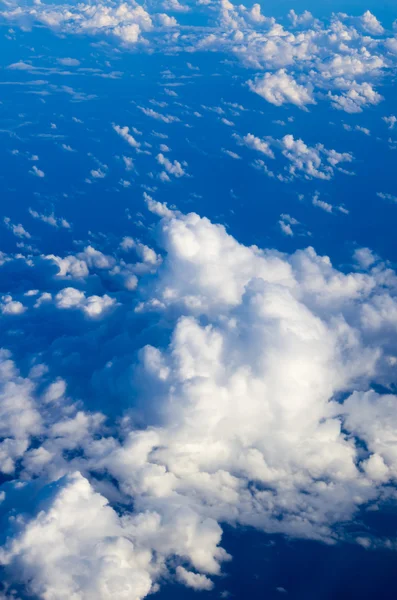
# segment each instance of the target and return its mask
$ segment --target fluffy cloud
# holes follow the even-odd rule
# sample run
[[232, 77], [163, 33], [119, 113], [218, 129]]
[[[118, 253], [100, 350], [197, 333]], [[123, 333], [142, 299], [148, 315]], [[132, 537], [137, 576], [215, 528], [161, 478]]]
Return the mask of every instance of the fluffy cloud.
[[135, 3], [131, 5], [124, 2], [92, 5], [83, 3], [78, 6], [66, 5], [45, 5], [37, 4], [32, 7], [28, 7], [12, 9], [3, 14], [10, 20], [38, 23], [57, 30], [80, 34], [88, 33], [92, 34], [103, 33], [114, 35], [123, 42], [129, 44], [135, 44], [140, 41], [142, 33], [151, 31], [154, 26], [151, 16], [143, 7]]
[[66, 219], [62, 218], [58, 218], [52, 213], [48, 215], [39, 213], [31, 208], [29, 210], [30, 215], [35, 219], [39, 220], [53, 227], [57, 228], [61, 228], [70, 229], [70, 223]]
[[156, 158], [157, 162], [164, 167], [164, 171], [160, 174], [160, 178], [164, 181], [170, 181], [169, 174], [177, 178], [183, 177], [186, 173], [182, 166], [180, 162], [176, 160], [171, 161], [165, 156], [161, 153], [159, 153]]
[[122, 127], [118, 125], [113, 124], [113, 129], [131, 146], [135, 148], [139, 148], [140, 147], [140, 143], [129, 133], [129, 128], [126, 126]]
[[55, 298], [56, 306], [61, 309], [81, 309], [87, 316], [92, 318], [101, 316], [104, 312], [115, 304], [116, 300], [107, 295], [101, 296], [94, 295], [86, 298], [84, 292], [71, 287], [69, 287], [59, 291]]
[[[272, 159], [276, 157], [274, 150], [279, 151], [284, 158], [288, 161], [288, 165], [284, 168], [285, 174], [281, 173], [277, 175], [277, 178], [283, 181], [289, 181], [298, 176], [303, 176], [308, 179], [315, 178], [326, 180], [332, 179], [335, 169], [340, 163], [353, 162], [353, 154], [345, 152], [341, 153], [333, 149], [329, 150], [320, 144], [310, 147], [301, 139], [295, 139], [293, 135], [289, 134], [278, 140], [269, 136], [263, 140], [251, 134], [241, 137], [234, 133], [234, 137], [238, 144], [246, 146]], [[259, 159], [255, 161], [254, 166], [265, 171], [270, 177], [275, 177], [275, 173], [268, 168], [264, 161]]]
[[[278, 106], [289, 102], [302, 108], [315, 102], [314, 98], [327, 98], [327, 91], [334, 107], [352, 112], [352, 104], [357, 94], [361, 97], [356, 105], [363, 108], [382, 99], [373, 87], [378, 81], [380, 75], [386, 75], [394, 63], [395, 37], [387, 37], [381, 24], [369, 10], [360, 17], [350, 17], [341, 13], [333, 15], [329, 23], [316, 20], [307, 10], [299, 16], [293, 9], [289, 14], [291, 25], [289, 29], [277, 22], [275, 18], [262, 16], [259, 4], [254, 4], [250, 9], [243, 5], [223, 1], [214, 3], [201, 2], [193, 8], [205, 14], [212, 24], [211, 28], [197, 27], [193, 18], [189, 30], [182, 35], [164, 35], [162, 28], [179, 28], [175, 18], [163, 13], [149, 13], [147, 8], [136, 3], [129, 5], [123, 2], [69, 5], [40, 4], [9, 7], [1, 13], [5, 19], [22, 24], [34, 23], [72, 34], [108, 34], [116, 37], [124, 44], [134, 45], [141, 44], [142, 50], [159, 51], [216, 51], [233, 55], [245, 65], [260, 71], [270, 71], [249, 82], [250, 87], [268, 101]], [[168, 11], [192, 13], [191, 7], [174, 0], [162, 3]], [[162, 115], [150, 108], [141, 108], [146, 115], [165, 122], [177, 121], [172, 115]], [[339, 87], [338, 79], [343, 79], [346, 91], [340, 95], [334, 93]], [[353, 98], [344, 102], [344, 96]]]
[[[18, 459], [26, 484], [10, 495], [29, 493], [29, 486], [35, 486], [35, 500], [25, 517], [9, 521], [9, 538], [2, 547], [0, 557], [9, 581], [18, 581], [39, 597], [144, 598], [168, 572], [183, 584], [198, 590], [209, 590], [229, 556], [222, 547], [222, 523], [249, 525], [269, 532], [333, 542], [350, 535], [340, 524], [352, 520], [360, 508], [378, 503], [397, 476], [397, 457], [394, 448], [396, 398], [390, 394], [379, 395], [370, 388], [375, 381], [387, 386], [392, 379], [397, 349], [392, 331], [397, 329], [396, 275], [376, 258], [367, 261], [362, 249], [359, 270], [344, 274], [309, 247], [290, 256], [240, 244], [221, 226], [195, 214], [178, 213], [146, 196], [148, 208], [160, 217], [157, 233], [164, 257], [161, 267], [157, 255], [129, 236], [120, 241], [123, 252], [138, 252], [158, 271], [141, 280], [136, 303], [124, 313], [127, 320], [149, 312], [172, 324], [170, 339], [142, 346], [137, 364], [127, 365], [137, 412], [145, 419], [138, 429], [128, 413], [119, 422], [105, 428], [105, 415], [87, 412], [67, 395], [68, 388], [63, 378], [48, 379], [44, 365], [38, 365], [23, 379], [8, 354], [4, 353], [0, 373], [4, 392], [1, 396], [3, 471], [12, 473]], [[72, 287], [62, 289], [54, 298], [60, 309], [78, 308], [91, 314], [86, 293]], [[94, 248], [80, 253], [88, 269], [113, 270], [114, 262]], [[288, 215], [281, 215], [283, 223], [297, 226], [297, 221]], [[122, 517], [112, 507], [113, 502], [123, 505]], [[41, 445], [31, 444], [32, 437], [40, 435]], [[331, 154], [329, 165], [339, 159]]]
[[22, 572], [25, 582], [29, 584], [29, 591], [38, 597], [55, 599], [78, 598], [96, 599], [127, 598], [139, 600], [147, 596], [152, 587], [151, 566], [152, 555], [148, 550], [135, 547], [127, 522], [117, 516], [104, 497], [94, 491], [87, 480], [77, 473], [67, 476], [48, 489], [46, 498], [37, 508], [36, 513], [22, 525], [0, 555], [0, 564], [9, 566], [15, 573]]
[[371, 105], [377, 105], [384, 99], [381, 95], [373, 89], [372, 85], [366, 82], [360, 84], [355, 81], [349, 82], [343, 79], [337, 79], [335, 87], [339, 90], [345, 90], [338, 94], [329, 92], [328, 96], [331, 100], [332, 106], [339, 110], [343, 110], [348, 113], [359, 113], [363, 111], [363, 109]]
[[376, 35], [381, 35], [385, 33], [383, 27], [377, 18], [368, 10], [360, 17], [361, 24], [365, 31], [371, 34]]
[[257, 78], [253, 81], [248, 82], [250, 89], [272, 104], [279, 106], [288, 103], [293, 104], [301, 108], [309, 104], [315, 104], [315, 101], [310, 90], [299, 84], [287, 73], [285, 69], [281, 69], [275, 73], [267, 73], [262, 77]]

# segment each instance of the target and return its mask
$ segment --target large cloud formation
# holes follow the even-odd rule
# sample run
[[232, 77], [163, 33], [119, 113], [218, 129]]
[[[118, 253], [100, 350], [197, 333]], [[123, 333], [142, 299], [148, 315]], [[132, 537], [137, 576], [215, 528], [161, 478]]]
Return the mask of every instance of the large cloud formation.
[[[361, 509], [377, 507], [392, 496], [397, 471], [396, 436], [396, 396], [390, 392], [396, 360], [397, 276], [366, 248], [357, 250], [351, 272], [341, 272], [311, 248], [288, 255], [239, 243], [225, 229], [194, 213], [182, 214], [146, 195], [147, 206], [158, 219], [158, 254], [128, 238], [120, 241], [123, 249], [136, 247], [149, 261], [129, 266], [90, 247], [74, 257], [49, 257], [30, 269], [55, 262], [60, 270], [44, 280], [45, 289], [13, 293], [26, 309], [18, 313], [5, 312], [1, 318], [12, 324], [29, 318], [40, 326], [39, 312], [74, 310], [82, 313], [78, 326], [103, 329], [118, 315], [117, 332], [109, 325], [109, 335], [116, 336], [129, 321], [150, 315], [153, 329], [158, 329], [160, 342], [143, 344], [136, 363], [127, 364], [129, 407], [115, 416], [94, 412], [70, 394], [68, 379], [53, 376], [38, 358], [27, 369], [4, 350], [1, 357], [1, 470], [8, 480], [2, 494], [3, 537], [0, 558], [9, 584], [22, 584], [29, 593], [52, 600], [126, 598], [142, 599], [157, 589], [162, 578], [172, 576], [182, 584], [200, 590], [211, 589], [213, 578], [222, 573], [222, 563], [230, 558], [222, 546], [222, 523], [241, 524], [268, 532], [335, 543], [355, 538], [342, 524], [353, 520]], [[87, 307], [91, 296], [89, 271], [100, 273], [105, 286], [123, 268], [137, 277], [137, 287], [112, 287], [94, 301], [101, 309], [93, 313]], [[360, 544], [393, 546], [395, 541], [369, 535], [355, 540]], [[60, 298], [49, 288], [62, 278], [69, 281]], [[4, 257], [3, 269], [19, 257]]]
[[[158, 12], [159, 2], [140, 4], [107, 0], [99, 3], [77, 4], [11, 3], [0, 13], [5, 20], [25, 26], [36, 24], [69, 34], [111, 36], [128, 48], [139, 46], [141, 50], [177, 53], [210, 51], [230, 54], [255, 74], [247, 83], [251, 90], [274, 105], [292, 104], [304, 109], [322, 99], [329, 100], [333, 108], [350, 113], [361, 113], [365, 108], [379, 104], [383, 98], [376, 88], [381, 78], [391, 73], [396, 61], [396, 36], [386, 30], [371, 12], [367, 11], [359, 18], [340, 13], [333, 14], [329, 22], [321, 22], [307, 11], [300, 15], [291, 9], [287, 22], [279, 22], [273, 17], [264, 16], [258, 3], [249, 9], [243, 4], [234, 4], [228, 0], [217, 0], [195, 3], [194, 7], [176, 2], [162, 3], [174, 15]], [[193, 14], [189, 28], [182, 27], [177, 20], [181, 13]], [[194, 17], [197, 12], [206, 25], [198, 26]]]

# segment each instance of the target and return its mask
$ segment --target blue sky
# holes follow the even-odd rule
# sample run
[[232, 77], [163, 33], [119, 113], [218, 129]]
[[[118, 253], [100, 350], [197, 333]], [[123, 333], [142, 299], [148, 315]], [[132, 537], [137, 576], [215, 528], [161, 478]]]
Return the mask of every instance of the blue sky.
[[2, 205], [0, 269], [0, 514], [0, 598], [87, 599], [202, 598], [388, 598], [395, 585], [396, 366], [397, 291], [395, 230], [397, 203], [395, 156], [397, 148], [396, 90], [397, 30], [394, 3], [284, 1], [241, 5], [224, 1], [122, 3], [105, 1], [88, 3], [8, 2], [2, 6], [0, 44]]

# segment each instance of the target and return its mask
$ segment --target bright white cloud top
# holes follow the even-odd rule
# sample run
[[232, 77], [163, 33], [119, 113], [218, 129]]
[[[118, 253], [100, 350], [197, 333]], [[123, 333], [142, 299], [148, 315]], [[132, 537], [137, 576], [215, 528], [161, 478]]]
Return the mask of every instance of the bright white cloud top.
[[[194, 214], [173, 213], [148, 197], [149, 207], [163, 215], [158, 226], [165, 258], [153, 281], [143, 274], [138, 290], [141, 301], [128, 311], [151, 311], [172, 321], [174, 329], [168, 347], [144, 346], [136, 371], [141, 407], [147, 415], [147, 428], [136, 430], [127, 418], [117, 434], [106, 434], [106, 417], [80, 408], [67, 394], [67, 386], [61, 380], [43, 388], [44, 365], [36, 365], [25, 379], [5, 351], [2, 358], [2, 418], [1, 469], [11, 474], [19, 460], [24, 487], [10, 486], [5, 497], [11, 501], [44, 485], [29, 513], [12, 526], [14, 533], [2, 549], [1, 562], [40, 597], [143, 598], [156, 586], [172, 556], [183, 562], [174, 571], [179, 581], [196, 589], [211, 589], [211, 578], [221, 573], [222, 562], [230, 558], [222, 548], [222, 523], [249, 525], [264, 531], [333, 542], [351, 536], [339, 526], [352, 519], [361, 506], [376, 505], [388, 496], [397, 474], [397, 457], [394, 446], [396, 397], [370, 391], [372, 381], [389, 386], [397, 357], [389, 333], [396, 328], [396, 275], [374, 256], [362, 269], [345, 274], [333, 268], [328, 258], [318, 256], [312, 248], [288, 256], [238, 243], [224, 228]], [[55, 309], [82, 309], [89, 317], [106, 318], [107, 297], [87, 298], [72, 288], [66, 288], [55, 297]], [[102, 260], [91, 250], [78, 258], [85, 274], [93, 267], [109, 269], [109, 260]], [[135, 507], [120, 517], [109, 505], [109, 498]], [[35, 435], [43, 440], [38, 448], [29, 446]], [[44, 301], [29, 311], [49, 310]], [[65, 452], [75, 455], [65, 461]]]

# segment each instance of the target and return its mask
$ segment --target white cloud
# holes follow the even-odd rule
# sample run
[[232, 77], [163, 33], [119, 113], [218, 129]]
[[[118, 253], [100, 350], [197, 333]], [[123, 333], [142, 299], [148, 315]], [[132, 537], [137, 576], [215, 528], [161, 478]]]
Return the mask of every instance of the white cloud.
[[30, 239], [31, 237], [30, 232], [26, 231], [22, 224], [13, 224], [10, 219], [9, 217], [4, 217], [3, 221], [8, 229], [12, 231], [12, 232], [16, 237]]
[[35, 164], [29, 172], [30, 173], [40, 178], [44, 178], [45, 176], [45, 172], [40, 169], [36, 167], [36, 165]]
[[339, 110], [343, 110], [351, 114], [363, 112], [363, 109], [371, 105], [376, 105], [384, 99], [379, 93], [374, 90], [372, 85], [366, 82], [360, 84], [355, 81], [347, 81], [343, 79], [338, 79], [337, 82], [336, 89], [346, 90], [339, 94], [340, 95], [330, 93], [329, 91], [328, 96], [331, 100], [332, 106]]
[[139, 148], [141, 144], [138, 142], [136, 140], [129, 132], [129, 127], [126, 126], [122, 127], [118, 125], [113, 124], [113, 129], [131, 146], [135, 148]]
[[64, 66], [80, 66], [81, 63], [80, 62], [78, 59], [67, 57], [63, 58], [58, 58], [57, 61], [60, 64]]
[[[42, 381], [37, 371], [23, 380], [6, 352], [1, 366], [0, 437], [12, 440], [0, 443], [0, 458], [10, 473], [19, 458], [23, 477], [40, 491], [29, 505], [30, 515], [9, 522], [10, 536], [0, 555], [10, 581], [28, 584], [37, 596], [70, 597], [75, 593], [85, 598], [144, 597], [162, 580], [172, 577], [195, 589], [210, 589], [228, 556], [221, 546], [221, 523], [240, 524], [268, 532], [332, 542], [343, 539], [343, 523], [351, 521], [360, 508], [379, 502], [389, 483], [397, 479], [395, 396], [371, 391], [372, 382], [391, 383], [397, 346], [391, 333], [397, 330], [396, 276], [385, 264], [366, 260], [365, 271], [341, 272], [311, 248], [288, 255], [238, 243], [225, 229], [194, 213], [184, 215], [144, 196], [150, 210], [161, 217], [157, 233], [165, 256], [160, 270], [140, 283], [139, 312], [158, 311], [162, 344], [142, 347], [138, 364], [126, 363], [127, 378], [134, 379], [133, 393], [137, 411], [149, 417], [137, 430], [128, 415], [112, 428], [103, 427], [104, 417], [68, 403], [70, 388], [65, 377]], [[111, 299], [68, 286], [55, 295], [57, 308], [102, 316]], [[97, 273], [110, 271], [122, 263], [88, 246], [76, 259]], [[127, 235], [119, 244], [124, 252], [138, 252], [146, 263], [157, 266], [157, 254]], [[299, 225], [294, 217], [283, 213], [279, 219], [293, 227]], [[41, 447], [29, 447], [30, 437], [41, 435]], [[123, 500], [122, 517], [108, 504]], [[163, 338], [164, 321], [172, 331], [169, 341]], [[126, 325], [130, 323], [131, 312], [125, 311]], [[336, 400], [342, 391], [349, 399]], [[130, 296], [125, 307], [132, 309]], [[61, 264], [65, 275], [69, 267]]]
[[331, 213], [333, 212], [333, 206], [330, 204], [320, 199], [318, 195], [317, 194], [313, 196], [312, 203], [313, 205], [322, 209], [326, 212]]
[[142, 107], [137, 107], [147, 116], [166, 123], [179, 122], [180, 120], [178, 117], [170, 115], [164, 115], [153, 110], [154, 109]]
[[100, 169], [94, 169], [90, 171], [90, 175], [95, 179], [102, 179], [106, 177], [106, 172], [99, 168]]
[[1, 563], [20, 573], [35, 595], [39, 597], [65, 598], [80, 597], [88, 600], [120, 598], [132, 598], [136, 600], [146, 597], [152, 587], [151, 571], [155, 569], [150, 551], [136, 547], [131, 539], [133, 530], [143, 526], [139, 523], [129, 524], [117, 516], [104, 497], [94, 491], [87, 480], [78, 473], [69, 475], [48, 490], [50, 500], [28, 520], [23, 530], [17, 533], [0, 555]]
[[[271, 159], [276, 157], [274, 150], [278, 150], [290, 164], [284, 170], [287, 174], [280, 173], [277, 177], [282, 181], [289, 181], [295, 177], [303, 175], [306, 179], [315, 178], [329, 180], [334, 176], [334, 170], [340, 163], [353, 161], [353, 155], [349, 153], [340, 153], [333, 149], [328, 150], [321, 144], [310, 147], [301, 139], [295, 139], [293, 135], [289, 134], [278, 140], [271, 137], [270, 136], [263, 140], [251, 134], [241, 137], [234, 133], [234, 137], [238, 143], [261, 153]], [[274, 173], [268, 169], [264, 162], [259, 160], [254, 163], [259, 169], [263, 169], [267, 174], [274, 177]]]
[[0, 305], [0, 310], [3, 315], [17, 315], [21, 314], [26, 311], [26, 307], [19, 301], [13, 300], [11, 296], [7, 295], [2, 297]]
[[99, 317], [110, 308], [116, 304], [116, 300], [107, 295], [99, 296], [95, 295], [86, 297], [84, 292], [68, 286], [56, 294], [55, 301], [57, 308], [64, 309], [80, 309], [89, 317], [94, 318]]
[[205, 590], [210, 591], [213, 587], [213, 582], [206, 576], [201, 574], [188, 571], [182, 566], [178, 566], [176, 569], [176, 574], [179, 581], [188, 587], [190, 587], [196, 590]]
[[239, 144], [244, 145], [265, 155], [270, 158], [276, 158], [269, 142], [261, 139], [249, 133], [242, 138], [235, 133], [233, 136]]
[[281, 230], [284, 234], [292, 237], [294, 235], [293, 226], [298, 225], [299, 225], [299, 221], [293, 217], [292, 217], [288, 214], [281, 214], [280, 216], [279, 225]]
[[384, 35], [384, 28], [378, 20], [375, 15], [374, 15], [368, 10], [360, 17], [361, 24], [365, 31], [373, 35]]
[[69, 145], [63, 143], [61, 146], [65, 151], [71, 152], [75, 152], [77, 150], [75, 150]]
[[189, 6], [180, 3], [179, 0], [165, 0], [162, 4], [164, 9], [173, 12], [179, 12], [183, 13], [185, 12], [189, 12], [190, 10]]
[[397, 117], [394, 115], [389, 115], [391, 116], [386, 116], [382, 118], [385, 123], [389, 126], [389, 129], [394, 129], [395, 125], [397, 122]]
[[[159, 153], [156, 158], [157, 162], [162, 166], [163, 166], [167, 174], [171, 175], [178, 178], [185, 176], [187, 172], [183, 168], [180, 162], [176, 161], [178, 160], [171, 161], [161, 153]], [[168, 176], [165, 180], [169, 180]]]
[[285, 69], [281, 69], [275, 73], [267, 73], [263, 76], [257, 78], [253, 81], [249, 81], [248, 84], [251, 90], [261, 96], [270, 103], [279, 106], [288, 103], [293, 104], [301, 108], [307, 105], [316, 103], [310, 89], [299, 84], [287, 73]]
[[367, 269], [373, 265], [376, 262], [377, 258], [369, 248], [359, 248], [354, 251], [354, 257], [356, 261], [361, 268]]
[[[342, 13], [334, 14], [329, 22], [316, 19], [307, 11], [299, 15], [292, 9], [289, 14], [291, 28], [277, 22], [275, 18], [262, 16], [260, 5], [256, 3], [249, 10], [246, 6], [225, 1], [217, 3], [201, 0], [197, 6], [210, 17], [213, 24], [211, 31], [194, 24], [181, 36], [176, 18], [163, 13], [150, 13], [140, 5], [114, 4], [105, 3], [94, 5], [81, 3], [75, 6], [37, 3], [32, 7], [28, 5], [9, 7], [3, 11], [3, 17], [22, 26], [36, 24], [70, 34], [113, 35], [123, 44], [139, 45], [140, 49], [160, 52], [175, 51], [201, 52], [208, 51], [231, 55], [239, 59], [244, 65], [268, 73], [263, 77], [259, 76], [256, 83], [250, 84], [277, 106], [289, 101], [301, 107], [314, 103], [314, 99], [327, 98], [327, 91], [333, 106], [343, 110], [362, 109], [382, 99], [372, 86], [390, 72], [395, 52], [395, 37], [388, 35], [376, 17], [369, 10], [360, 17], [351, 17]], [[163, 0], [169, 10], [181, 13], [197, 7], [174, 0]], [[169, 123], [178, 118], [161, 114], [150, 109], [142, 109], [147, 115]], [[20, 61], [10, 66], [15, 69], [31, 70], [33, 65]], [[340, 95], [336, 93], [339, 86], [338, 78], [345, 81], [345, 91]], [[164, 35], [163, 27], [175, 29], [172, 35]], [[298, 71], [302, 72], [300, 84], [294, 79]], [[360, 91], [356, 86], [369, 86], [371, 93], [363, 87]], [[358, 93], [359, 101], [355, 103], [354, 98]], [[385, 47], [387, 51], [383, 57], [382, 52]]]
[[67, 5], [46, 5], [38, 3], [31, 8], [8, 10], [5, 15], [9, 19], [17, 22], [21, 19], [22, 21], [41, 24], [56, 30], [62, 30], [68, 33], [77, 34], [87, 33], [92, 34], [105, 34], [112, 35], [120, 39], [124, 44], [135, 44], [141, 40], [143, 34], [153, 29], [152, 19], [141, 5], [129, 5], [122, 3], [112, 5], [106, 4], [92, 5], [83, 3], [77, 6]]
[[56, 228], [61, 228], [70, 229], [71, 225], [67, 220], [63, 218], [59, 218], [55, 217], [54, 213], [48, 214], [50, 215], [41, 214], [34, 210], [29, 207], [29, 212], [31, 216], [35, 219], [40, 220], [45, 223]]
[[53, 261], [59, 269], [57, 276], [60, 277], [84, 278], [88, 276], [89, 272], [87, 264], [83, 259], [79, 259], [72, 255], [62, 258], [55, 255], [48, 255], [44, 258], [47, 260]]
[[123, 156], [123, 163], [124, 161], [125, 169], [128, 171], [130, 171], [134, 169], [134, 165], [133, 161], [131, 157]]
[[397, 203], [397, 196], [393, 195], [389, 193], [379, 192], [377, 192], [377, 196], [382, 199], [390, 201], [394, 203]]

